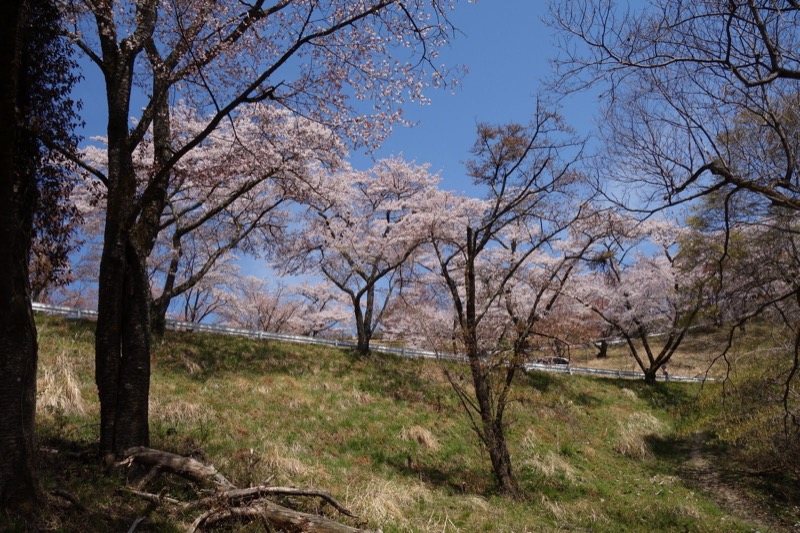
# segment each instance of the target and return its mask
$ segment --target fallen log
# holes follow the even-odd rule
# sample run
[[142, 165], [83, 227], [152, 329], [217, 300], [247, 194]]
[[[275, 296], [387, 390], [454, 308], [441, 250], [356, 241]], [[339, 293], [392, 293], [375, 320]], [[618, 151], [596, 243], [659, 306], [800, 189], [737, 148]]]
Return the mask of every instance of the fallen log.
[[203, 511], [192, 523], [188, 530], [193, 533], [200, 531], [203, 526], [208, 526], [227, 519], [240, 518], [260, 519], [270, 527], [293, 533], [371, 533], [367, 530], [346, 525], [321, 515], [307, 513], [291, 509], [268, 499], [271, 496], [296, 496], [320, 498], [341, 513], [352, 518], [358, 518], [341, 504], [328, 492], [313, 488], [300, 488], [263, 485], [243, 488], [237, 488], [212, 466], [188, 457], [145, 447], [136, 447], [126, 450], [124, 460], [117, 464], [138, 464], [152, 468], [145, 478], [148, 482], [161, 471], [166, 471], [196, 482], [201, 485], [211, 483], [217, 487], [213, 495], [204, 495], [193, 501], [184, 501], [161, 494], [155, 494], [142, 491], [144, 483], [140, 483], [135, 489], [128, 487], [127, 492], [157, 505], [172, 505], [183, 511], [197, 509]]

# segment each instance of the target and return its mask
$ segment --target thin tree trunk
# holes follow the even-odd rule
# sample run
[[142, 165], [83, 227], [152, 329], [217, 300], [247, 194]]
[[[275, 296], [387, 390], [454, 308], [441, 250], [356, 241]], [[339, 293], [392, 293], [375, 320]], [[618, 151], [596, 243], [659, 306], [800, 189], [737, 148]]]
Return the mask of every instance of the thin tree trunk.
[[19, 78], [23, 11], [23, 2], [10, 0], [2, 4], [0, 27], [0, 65], [4, 74], [0, 87], [0, 206], [0, 328], [0, 508], [14, 508], [25, 511], [33, 511], [38, 497], [38, 489], [33, 473], [37, 351], [36, 331], [29, 293], [28, 261], [32, 239], [32, 218], [35, 199], [35, 187], [32, 174], [18, 171], [15, 155], [18, 136], [17, 102]]
[[[157, 173], [166, 165], [172, 155], [171, 138], [171, 115], [169, 106], [167, 84], [161, 80], [167, 75], [163, 68], [154, 46], [148, 48], [150, 60], [155, 62], [154, 70], [157, 74], [153, 82], [153, 100], [157, 109], [153, 119], [154, 166]], [[138, 244], [145, 258], [149, 256], [155, 244], [162, 215], [167, 203], [168, 186], [170, 178], [169, 174], [157, 181], [158, 186], [154, 188], [156, 192], [150, 196], [144, 206], [142, 217], [137, 225]], [[166, 314], [171, 302], [178, 265], [181, 256], [180, 249], [180, 235], [176, 234], [173, 239], [174, 254], [167, 276], [162, 294], [158, 301], [151, 303], [151, 333], [159, 337], [164, 334], [166, 327]]]
[[483, 439], [489, 454], [495, 479], [501, 492], [512, 496], [516, 496], [520, 493], [518, 484], [514, 475], [510, 455], [505, 436], [502, 415], [492, 408], [491, 390], [477, 353], [468, 352], [470, 366], [476, 398], [478, 404], [482, 426]]
[[468, 357], [482, 425], [483, 440], [487, 447], [496, 481], [501, 492], [514, 496], [519, 495], [519, 487], [513, 474], [510, 456], [507, 446], [503, 427], [502, 406], [498, 405], [494, 410], [491, 387], [483, 368], [477, 334], [476, 296], [477, 288], [474, 261], [477, 254], [473, 230], [467, 227], [467, 261], [465, 267], [465, 292], [466, 304], [462, 331], [464, 331], [466, 353]]

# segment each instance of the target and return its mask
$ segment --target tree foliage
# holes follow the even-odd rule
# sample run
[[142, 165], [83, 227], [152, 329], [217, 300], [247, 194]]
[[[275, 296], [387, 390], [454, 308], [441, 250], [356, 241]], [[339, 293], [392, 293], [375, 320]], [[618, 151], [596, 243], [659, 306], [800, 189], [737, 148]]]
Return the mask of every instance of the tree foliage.
[[297, 233], [287, 240], [287, 247], [279, 255], [279, 259], [287, 262], [290, 272], [316, 273], [322, 276], [346, 296], [353, 311], [358, 339], [358, 350], [364, 354], [368, 353], [370, 340], [381, 322], [392, 297], [402, 288], [413, 255], [426, 239], [426, 229], [435, 210], [441, 208], [432, 202], [439, 177], [429, 175], [427, 166], [405, 162], [399, 156], [378, 161], [370, 171], [345, 170], [331, 174], [320, 174], [317, 181], [309, 184], [309, 192], [306, 197], [307, 210], [301, 216]]
[[552, 6], [551, 23], [561, 32], [562, 44], [557, 85], [566, 92], [594, 86], [602, 89], [607, 108], [603, 131], [605, 143], [598, 167], [617, 184], [607, 189], [609, 197], [630, 208], [650, 212], [703, 199], [716, 210], [704, 222], [716, 222], [719, 232], [708, 231], [707, 236], [723, 246], [711, 246], [706, 253], [715, 257], [716, 267], [709, 272], [724, 305], [726, 299], [743, 305], [732, 322], [737, 327], [756, 316], [776, 314], [785, 325], [794, 345], [790, 352], [788, 368], [779, 365], [765, 383], [776, 379], [782, 382], [787, 436], [796, 441], [800, 431], [795, 408], [787, 399], [796, 397], [800, 344], [800, 336], [792, 336], [795, 320], [794, 302], [800, 292], [792, 265], [795, 229], [792, 221], [800, 208], [800, 184], [798, 173], [797, 96], [800, 92], [800, 3], [771, 0], [681, 2], [651, 0], [640, 10], [625, 10], [609, 0], [581, 0]]

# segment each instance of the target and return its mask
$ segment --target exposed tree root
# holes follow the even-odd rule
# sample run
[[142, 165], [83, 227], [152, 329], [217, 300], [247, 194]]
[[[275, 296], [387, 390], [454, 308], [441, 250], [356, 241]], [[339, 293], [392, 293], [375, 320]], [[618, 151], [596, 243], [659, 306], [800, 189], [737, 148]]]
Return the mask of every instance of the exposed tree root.
[[[155, 505], [169, 505], [182, 511], [201, 510], [187, 531], [193, 533], [201, 531], [204, 526], [210, 526], [225, 520], [248, 518], [262, 521], [268, 531], [275, 530], [302, 533], [369, 533], [365, 530], [346, 525], [320, 515], [301, 512], [278, 504], [267, 498], [278, 496], [296, 496], [320, 498], [340, 513], [352, 518], [358, 518], [342, 505], [328, 492], [312, 488], [298, 488], [263, 485], [243, 488], [237, 488], [212, 466], [184, 456], [144, 447], [136, 447], [126, 450], [121, 466], [139, 464], [150, 468], [148, 474], [133, 488], [126, 489], [126, 491]], [[144, 491], [144, 486], [162, 472], [169, 472], [202, 485], [215, 487], [215, 492], [212, 496], [205, 495], [189, 502], [160, 494], [156, 494]]]

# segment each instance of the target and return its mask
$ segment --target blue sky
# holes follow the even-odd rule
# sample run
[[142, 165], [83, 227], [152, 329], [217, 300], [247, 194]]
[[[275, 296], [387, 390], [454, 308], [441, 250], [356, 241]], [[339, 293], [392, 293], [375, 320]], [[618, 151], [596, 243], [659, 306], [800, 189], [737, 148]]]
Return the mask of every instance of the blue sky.
[[[463, 163], [475, 139], [475, 125], [480, 122], [499, 123], [528, 121], [534, 108], [536, 94], [544, 90], [541, 83], [552, 71], [550, 62], [556, 54], [554, 31], [541, 21], [547, 12], [547, 2], [543, 0], [481, 0], [476, 3], [460, 3], [452, 19], [460, 31], [450, 48], [443, 52], [442, 59], [445, 64], [464, 64], [470, 71], [453, 95], [449, 90], [430, 91], [431, 104], [424, 106], [410, 106], [405, 109], [406, 117], [419, 123], [411, 128], [396, 128], [392, 136], [377, 153], [378, 157], [402, 153], [406, 159], [430, 163], [432, 172], [441, 172], [443, 188], [468, 192], [470, 181], [464, 175]], [[588, 135], [592, 127], [597, 106], [595, 97], [587, 94], [570, 97], [560, 111], [581, 136]], [[360, 167], [360, 157], [354, 163]]]

